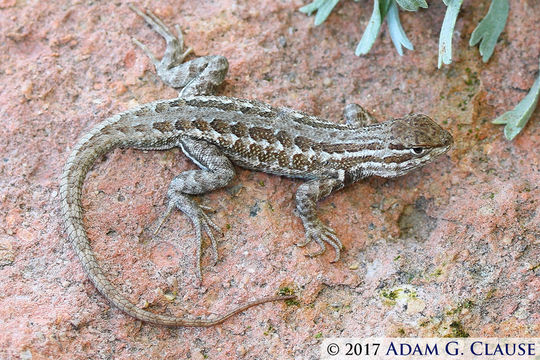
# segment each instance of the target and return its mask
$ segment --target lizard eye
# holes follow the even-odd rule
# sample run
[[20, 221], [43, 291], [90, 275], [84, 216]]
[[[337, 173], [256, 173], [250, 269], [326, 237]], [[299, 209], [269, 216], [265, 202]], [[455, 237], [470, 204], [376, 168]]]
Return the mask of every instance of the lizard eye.
[[414, 154], [416, 155], [420, 155], [424, 152], [424, 148], [420, 147], [415, 147], [411, 149]]

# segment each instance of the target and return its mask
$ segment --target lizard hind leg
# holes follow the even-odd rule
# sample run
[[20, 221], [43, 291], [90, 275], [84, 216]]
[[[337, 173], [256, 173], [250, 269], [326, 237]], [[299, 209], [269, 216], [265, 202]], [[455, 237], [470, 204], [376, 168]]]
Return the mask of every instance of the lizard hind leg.
[[217, 262], [218, 258], [217, 249], [217, 244], [214, 233], [215, 232], [221, 233], [220, 228], [214, 223], [197, 203], [187, 195], [183, 194], [180, 189], [184, 182], [186, 177], [193, 177], [194, 173], [188, 174], [182, 173], [174, 179], [168, 191], [169, 203], [168, 207], [165, 213], [158, 222], [156, 233], [174, 208], [176, 208], [185, 214], [191, 221], [194, 227], [197, 241], [197, 248], [196, 252], [197, 262], [196, 266], [197, 276], [202, 281], [201, 263], [202, 251], [202, 239], [203, 231], [209, 238], [211, 242], [213, 265]]
[[214, 264], [217, 261], [217, 243], [213, 231], [221, 233], [220, 228], [210, 219], [201, 206], [192, 199], [191, 195], [203, 194], [225, 186], [234, 178], [235, 171], [231, 162], [217, 147], [202, 140], [196, 140], [189, 138], [182, 138], [179, 144], [185, 154], [199, 166], [201, 170], [191, 170], [182, 172], [172, 180], [167, 194], [169, 199], [168, 208], [158, 223], [157, 232], [172, 210], [176, 208], [188, 216], [193, 224], [197, 241], [197, 275], [200, 281], [202, 279], [201, 264], [202, 236], [204, 231], [211, 241]]
[[146, 55], [150, 58], [156, 69], [158, 75], [164, 83], [176, 89], [182, 89], [179, 96], [183, 97], [197, 95], [209, 95], [213, 94], [218, 86], [223, 83], [228, 69], [228, 62], [225, 57], [218, 55], [199, 57], [184, 63], [184, 59], [192, 51], [191, 47], [184, 50], [184, 42], [182, 32], [179, 26], [175, 26], [178, 35], [174, 35], [170, 29], [155, 15], [151, 11], [145, 12], [129, 4], [130, 9], [145, 20], [153, 29], [165, 39], [166, 43], [166, 50], [161, 60], [158, 60], [154, 54], [143, 44], [138, 39], [133, 39], [134, 43], [141, 48]]

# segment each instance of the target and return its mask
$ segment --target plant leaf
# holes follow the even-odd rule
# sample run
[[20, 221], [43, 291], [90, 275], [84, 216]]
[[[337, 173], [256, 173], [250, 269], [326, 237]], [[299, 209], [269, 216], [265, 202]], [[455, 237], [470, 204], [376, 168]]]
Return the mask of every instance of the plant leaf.
[[438, 68], [441, 68], [442, 63], [446, 64], [450, 64], [452, 59], [452, 38], [454, 30], [456, 20], [463, 0], [443, 0], [447, 6], [447, 10], [443, 22], [440, 35], [439, 42], [439, 49]]
[[380, 4], [380, 10], [382, 18], [383, 21], [391, 5], [394, 0], [381, 0], [379, 4]]
[[482, 57], [483, 62], [487, 62], [493, 53], [495, 47], [498, 39], [505, 26], [507, 20], [509, 9], [509, 5], [508, 0], [492, 0], [490, 7], [486, 15], [471, 34], [470, 43], [469, 41], [470, 46], [474, 46], [480, 42], [479, 50]]
[[375, 41], [379, 32], [382, 22], [393, 0], [374, 0], [374, 6], [372, 14], [365, 31], [364, 32], [360, 41], [357, 46], [354, 54], [358, 56], [367, 54], [371, 48]]
[[413, 46], [407, 37], [404, 31], [400, 22], [398, 8], [395, 2], [392, 2], [388, 11], [387, 17], [387, 21], [391, 38], [396, 49], [399, 55], [402, 56], [403, 54], [402, 46], [410, 50], [413, 50]]
[[536, 107], [540, 96], [540, 62], [539, 65], [539, 73], [537, 78], [526, 96], [519, 103], [514, 109], [503, 114], [492, 121], [493, 124], [506, 124], [504, 130], [504, 134], [507, 139], [511, 140], [520, 133], [527, 123]]
[[425, 8], [429, 7], [425, 0], [395, 0], [402, 8], [408, 11], [417, 11], [419, 7]]
[[315, 11], [317, 11], [314, 22], [315, 26], [322, 24], [327, 18], [330, 14], [333, 9], [337, 4], [340, 0], [316, 0], [298, 10], [309, 15], [311, 15]]
[[326, 19], [337, 4], [340, 0], [326, 0], [322, 6], [319, 9], [316, 14], [314, 23], [316, 26], [322, 24]]
[[300, 8], [299, 11], [304, 13], [308, 15], [311, 15], [313, 12], [318, 10], [325, 1], [326, 0], [316, 0], [311, 3]]

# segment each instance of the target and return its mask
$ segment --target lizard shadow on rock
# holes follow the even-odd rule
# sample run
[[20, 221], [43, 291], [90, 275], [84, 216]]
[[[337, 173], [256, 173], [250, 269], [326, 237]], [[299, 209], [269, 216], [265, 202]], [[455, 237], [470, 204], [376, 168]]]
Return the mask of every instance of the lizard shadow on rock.
[[423, 242], [427, 240], [434, 229], [438, 220], [426, 214], [426, 209], [430, 201], [421, 195], [415, 202], [416, 203], [406, 205], [402, 211], [398, 219], [398, 226], [400, 230], [399, 238], [402, 239], [412, 238], [418, 241]]

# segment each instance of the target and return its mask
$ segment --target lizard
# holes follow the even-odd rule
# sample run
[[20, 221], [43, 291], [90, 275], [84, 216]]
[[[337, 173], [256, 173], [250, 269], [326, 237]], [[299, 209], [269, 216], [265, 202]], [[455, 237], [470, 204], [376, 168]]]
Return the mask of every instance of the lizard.
[[452, 135], [425, 114], [413, 114], [379, 123], [358, 104], [348, 104], [344, 110], [345, 123], [335, 123], [288, 108], [276, 107], [257, 101], [214, 95], [224, 80], [229, 67], [225, 56], [211, 55], [184, 61], [192, 49], [185, 49], [181, 28], [176, 26], [176, 36], [154, 13], [128, 6], [165, 40], [166, 48], [160, 60], [141, 42], [133, 38], [134, 43], [150, 58], [158, 75], [167, 85], [180, 90], [178, 97], [144, 104], [110, 117], [96, 125], [75, 144], [65, 164], [60, 183], [61, 210], [68, 238], [87, 275], [99, 292], [113, 305], [129, 315], [144, 322], [171, 327], [205, 327], [218, 324], [252, 306], [268, 302], [292, 299], [295, 295], [270, 296], [246, 303], [223, 315], [212, 318], [198, 318], [157, 314], [138, 307], [119, 292], [109, 280], [96, 259], [83, 224], [82, 189], [87, 174], [97, 159], [116, 148], [133, 148], [143, 150], [165, 150], [179, 147], [200, 169], [182, 172], [172, 180], [167, 191], [168, 206], [158, 223], [156, 233], [173, 210], [178, 209], [188, 217], [194, 226], [197, 242], [197, 276], [201, 281], [201, 253], [203, 234], [210, 239], [213, 261], [217, 262], [217, 245], [214, 233], [221, 231], [192, 197], [227, 186], [235, 177], [235, 166], [276, 175], [306, 180], [296, 191], [296, 209], [305, 229], [305, 241], [296, 245], [304, 246], [313, 241], [318, 244], [319, 250], [306, 256], [314, 257], [324, 253], [327, 244], [335, 250], [334, 262], [339, 260], [343, 245], [334, 231], [317, 217], [317, 202], [345, 186], [369, 176], [390, 178], [403, 175], [432, 161], [449, 150], [453, 143]]

